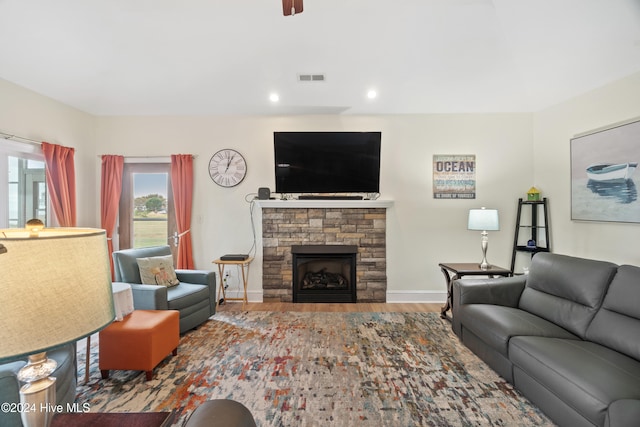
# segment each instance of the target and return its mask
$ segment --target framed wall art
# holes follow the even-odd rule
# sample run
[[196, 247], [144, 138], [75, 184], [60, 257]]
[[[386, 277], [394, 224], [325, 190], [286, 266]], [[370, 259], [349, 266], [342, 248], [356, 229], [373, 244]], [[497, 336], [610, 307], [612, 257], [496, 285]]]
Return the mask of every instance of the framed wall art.
[[637, 172], [638, 162], [640, 162], [640, 118], [631, 121], [576, 136], [571, 139], [571, 220], [626, 222], [640, 223], [640, 203], [638, 199], [638, 185], [640, 176]]
[[476, 162], [475, 155], [433, 155], [433, 194], [435, 199], [475, 199], [476, 195], [476, 180], [475, 176]]

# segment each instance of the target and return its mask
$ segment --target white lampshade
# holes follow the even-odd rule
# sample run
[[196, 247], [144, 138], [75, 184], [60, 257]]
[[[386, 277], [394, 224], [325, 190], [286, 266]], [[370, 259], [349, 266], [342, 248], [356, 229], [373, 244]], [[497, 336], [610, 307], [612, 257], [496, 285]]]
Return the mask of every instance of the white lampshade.
[[495, 231], [499, 230], [499, 220], [498, 211], [495, 209], [487, 209], [483, 207], [479, 209], [472, 209], [469, 211], [468, 222], [468, 230], [491, 231]]
[[46, 228], [39, 231], [36, 238], [26, 229], [0, 229], [0, 344], [0, 361], [45, 351], [90, 335], [104, 328], [114, 320], [115, 314], [111, 285], [110, 265], [105, 230], [78, 228]]

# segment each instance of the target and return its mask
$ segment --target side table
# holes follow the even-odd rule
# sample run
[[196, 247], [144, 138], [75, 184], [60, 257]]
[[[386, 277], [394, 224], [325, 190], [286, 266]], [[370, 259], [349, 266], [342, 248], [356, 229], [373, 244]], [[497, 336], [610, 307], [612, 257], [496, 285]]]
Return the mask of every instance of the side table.
[[[248, 276], [250, 263], [253, 261], [254, 257], [249, 257], [244, 260], [227, 260], [217, 259], [212, 262], [218, 265], [220, 286], [219, 284], [219, 292], [222, 296], [223, 303], [226, 303], [227, 300], [232, 301], [243, 301], [243, 305], [248, 302], [247, 297]], [[224, 271], [226, 265], [235, 265], [240, 266], [243, 288], [243, 298], [226, 298], [226, 291], [224, 285]]]
[[58, 413], [53, 416], [50, 427], [83, 427], [87, 426], [98, 427], [120, 427], [124, 426], [133, 427], [163, 427], [171, 425], [173, 423], [175, 416], [174, 412], [152, 412], [136, 413], [132, 412], [110, 413], [88, 412], [68, 413]]
[[[491, 265], [486, 269], [481, 269], [478, 263], [439, 263], [439, 265], [447, 283], [447, 300], [445, 305], [441, 310], [441, 318], [448, 319], [446, 313], [453, 307], [453, 299], [452, 286], [454, 281], [468, 275], [493, 277], [498, 276], [508, 277], [512, 275], [512, 271], [495, 265]], [[453, 276], [449, 274], [453, 272]]]
[[[112, 289], [114, 302], [115, 316], [115, 321], [122, 321], [124, 317], [129, 314], [134, 310], [131, 284], [120, 282], [112, 282]], [[86, 340], [85, 374], [84, 382], [87, 384], [89, 379], [91, 336], [88, 336]]]

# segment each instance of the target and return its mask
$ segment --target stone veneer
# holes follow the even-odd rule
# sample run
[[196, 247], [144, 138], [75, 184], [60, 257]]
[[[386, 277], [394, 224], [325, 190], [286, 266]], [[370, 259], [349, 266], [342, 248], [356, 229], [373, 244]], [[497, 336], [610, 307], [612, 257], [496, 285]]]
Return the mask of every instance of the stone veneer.
[[293, 271], [291, 249], [291, 245], [304, 245], [341, 244], [358, 246], [356, 265], [357, 281], [357, 302], [386, 302], [387, 279], [386, 274], [386, 208], [274, 208], [262, 207], [263, 273], [263, 298], [288, 302], [292, 302], [292, 277]]

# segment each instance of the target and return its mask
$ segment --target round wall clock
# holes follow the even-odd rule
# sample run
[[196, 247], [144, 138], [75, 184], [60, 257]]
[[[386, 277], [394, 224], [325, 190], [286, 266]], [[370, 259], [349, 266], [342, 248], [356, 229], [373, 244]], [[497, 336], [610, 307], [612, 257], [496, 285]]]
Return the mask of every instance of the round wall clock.
[[232, 149], [222, 149], [213, 155], [209, 163], [209, 173], [212, 180], [217, 184], [223, 187], [232, 187], [237, 185], [245, 178], [247, 171], [246, 159], [237, 151]]

